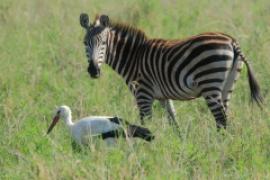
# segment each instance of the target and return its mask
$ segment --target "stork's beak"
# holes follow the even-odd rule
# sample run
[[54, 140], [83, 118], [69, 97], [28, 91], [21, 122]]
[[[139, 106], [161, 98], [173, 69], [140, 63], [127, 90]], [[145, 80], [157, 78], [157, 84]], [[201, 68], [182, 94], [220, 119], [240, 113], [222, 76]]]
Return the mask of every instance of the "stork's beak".
[[47, 134], [49, 134], [52, 130], [59, 120], [60, 119], [59, 115], [56, 115], [53, 119], [52, 123], [51, 124], [48, 129]]

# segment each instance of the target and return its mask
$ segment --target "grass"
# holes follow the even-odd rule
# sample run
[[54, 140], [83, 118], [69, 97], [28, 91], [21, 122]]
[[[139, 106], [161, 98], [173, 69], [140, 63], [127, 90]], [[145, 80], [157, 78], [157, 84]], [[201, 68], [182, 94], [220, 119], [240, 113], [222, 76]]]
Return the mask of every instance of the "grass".
[[[1, 0], [0, 7], [0, 118], [0, 179], [270, 179], [270, 119], [269, 107], [270, 67], [269, 54], [270, 50], [269, 1], [265, 0], [229, 1], [213, 0], [191, 1], [187, 0], [177, 1], [141, 1], [115, 1], [95, 0], [91, 1], [37, 0], [22, 0], [18, 1]], [[146, 124], [156, 135], [155, 141], [151, 144], [138, 141], [125, 143], [122, 139], [115, 148], [108, 148], [101, 142], [84, 153], [73, 153], [70, 144], [70, 139], [63, 124], [59, 124], [49, 136], [45, 135], [55, 107], [64, 104], [72, 107], [74, 119], [90, 115], [117, 115], [138, 124], [138, 114], [133, 98], [121, 78], [108, 67], [102, 66], [102, 77], [98, 80], [91, 80], [86, 70], [87, 66], [82, 40], [84, 33], [78, 22], [80, 12], [87, 12], [93, 20], [96, 13], [106, 13], [115, 21], [125, 22], [138, 27], [151, 37], [174, 38], [181, 38], [207, 31], [221, 31], [232, 35], [239, 41], [255, 72], [265, 98], [265, 110], [261, 111], [256, 107], [251, 105], [245, 68], [241, 74], [232, 97], [229, 116], [230, 120], [228, 129], [223, 135], [216, 132], [214, 120], [202, 99], [185, 102], [175, 102], [179, 122], [184, 138], [181, 142], [168, 124], [164, 112], [156, 102], [153, 107], [154, 113], [153, 119]]]

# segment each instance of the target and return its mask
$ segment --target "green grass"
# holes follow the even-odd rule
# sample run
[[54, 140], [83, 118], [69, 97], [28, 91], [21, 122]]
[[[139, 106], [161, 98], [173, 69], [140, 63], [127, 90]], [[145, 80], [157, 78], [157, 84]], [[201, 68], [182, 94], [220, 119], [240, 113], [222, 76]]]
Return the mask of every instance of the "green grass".
[[[269, 111], [270, 63], [269, 59], [270, 45], [270, 2], [266, 0], [229, 1], [215, 0], [147, 1], [110, 1], [100, 0], [86, 1], [42, 0], [0, 0], [0, 142], [0, 179], [189, 179], [270, 179], [270, 115]], [[232, 97], [229, 116], [229, 126], [224, 135], [217, 133], [214, 120], [202, 99], [185, 102], [175, 102], [178, 120], [184, 137], [181, 141], [168, 125], [165, 114], [159, 105], [155, 102], [153, 119], [146, 124], [156, 135], [155, 141], [151, 144], [138, 141], [127, 143], [121, 139], [115, 148], [108, 148], [101, 142], [84, 153], [73, 153], [70, 144], [70, 137], [61, 122], [48, 137], [45, 134], [52, 117], [55, 107], [64, 104], [72, 107], [74, 119], [90, 115], [118, 115], [139, 125], [138, 114], [133, 98], [121, 78], [108, 67], [102, 66], [102, 77], [98, 80], [91, 80], [86, 70], [87, 66], [82, 40], [85, 32], [79, 25], [79, 16], [80, 12], [87, 12], [93, 20], [96, 13], [107, 13], [113, 21], [125, 22], [138, 27], [151, 37], [173, 38], [182, 38], [206, 31], [220, 31], [230, 34], [239, 41], [255, 72], [265, 98], [265, 110], [261, 111], [256, 107], [251, 105], [245, 67], [241, 74]]]

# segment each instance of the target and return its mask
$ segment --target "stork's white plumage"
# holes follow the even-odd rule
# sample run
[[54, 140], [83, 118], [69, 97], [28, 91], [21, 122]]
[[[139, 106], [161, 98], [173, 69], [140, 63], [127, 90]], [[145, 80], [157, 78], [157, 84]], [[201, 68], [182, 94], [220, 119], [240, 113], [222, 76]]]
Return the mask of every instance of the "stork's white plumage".
[[[154, 137], [151, 132], [147, 129], [139, 126], [133, 125], [117, 117], [103, 116], [94, 116], [86, 117], [74, 123], [72, 121], [72, 115], [71, 111], [69, 107], [64, 105], [65, 106], [60, 106], [57, 110], [56, 115], [55, 115], [51, 124], [48, 129], [47, 134], [49, 134], [60, 119], [63, 119], [65, 123], [70, 131], [72, 139], [79, 145], [87, 145], [92, 138], [100, 137], [103, 139], [108, 140], [108, 138], [117, 138], [122, 136], [124, 137], [128, 136], [129, 137], [136, 137], [141, 138], [147, 141], [150, 141], [154, 139]], [[126, 133], [123, 128], [123, 124], [127, 126]]]

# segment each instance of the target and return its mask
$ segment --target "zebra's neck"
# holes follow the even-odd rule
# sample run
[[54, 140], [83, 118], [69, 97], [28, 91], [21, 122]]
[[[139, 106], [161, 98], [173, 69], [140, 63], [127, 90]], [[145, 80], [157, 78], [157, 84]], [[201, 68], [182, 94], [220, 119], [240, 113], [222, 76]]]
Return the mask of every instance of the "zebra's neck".
[[108, 46], [106, 59], [106, 63], [115, 71], [124, 78], [127, 84], [132, 81], [137, 79], [138, 74], [138, 68], [142, 53], [144, 50], [144, 44], [146, 40], [144, 33], [139, 30], [123, 25], [117, 25], [112, 26], [108, 36], [107, 46]]

